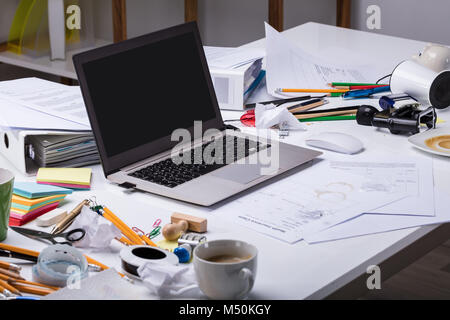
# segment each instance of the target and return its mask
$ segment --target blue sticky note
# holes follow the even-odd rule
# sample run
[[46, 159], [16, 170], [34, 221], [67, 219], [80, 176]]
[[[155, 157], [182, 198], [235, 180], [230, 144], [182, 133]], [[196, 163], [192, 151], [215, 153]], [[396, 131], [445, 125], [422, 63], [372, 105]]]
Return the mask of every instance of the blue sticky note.
[[73, 190], [60, 187], [50, 185], [40, 184], [33, 182], [14, 182], [13, 194], [20, 196], [31, 199], [49, 196], [62, 194], [66, 195], [72, 193]]

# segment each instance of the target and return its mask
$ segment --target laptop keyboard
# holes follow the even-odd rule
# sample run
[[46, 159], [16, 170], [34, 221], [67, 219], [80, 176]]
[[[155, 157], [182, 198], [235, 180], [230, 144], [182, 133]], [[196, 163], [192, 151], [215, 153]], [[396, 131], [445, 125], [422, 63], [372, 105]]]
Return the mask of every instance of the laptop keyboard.
[[[237, 161], [270, 146], [266, 144], [244, 138], [233, 136], [225, 136], [206, 143], [179, 155], [180, 159], [175, 159], [178, 160], [184, 159], [188, 161], [175, 161], [171, 158], [166, 159], [143, 168], [129, 174], [130, 176], [172, 188], [191, 180], [211, 172], [229, 164]], [[206, 148], [208, 148], [206, 154], [212, 156], [204, 159], [203, 155]], [[215, 153], [222, 151], [221, 154], [216, 155]]]

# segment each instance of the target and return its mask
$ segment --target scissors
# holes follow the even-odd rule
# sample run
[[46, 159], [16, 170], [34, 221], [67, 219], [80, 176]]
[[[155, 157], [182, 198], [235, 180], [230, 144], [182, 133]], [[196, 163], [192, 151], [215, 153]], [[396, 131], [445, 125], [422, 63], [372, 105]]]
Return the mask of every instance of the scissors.
[[[64, 233], [54, 234], [36, 230], [18, 227], [10, 226], [11, 229], [19, 233], [32, 239], [39, 240], [46, 240], [54, 244], [63, 244], [72, 245], [72, 243], [81, 240], [85, 236], [86, 232], [84, 229], [78, 228]], [[67, 241], [58, 241], [54, 238], [62, 238]]]

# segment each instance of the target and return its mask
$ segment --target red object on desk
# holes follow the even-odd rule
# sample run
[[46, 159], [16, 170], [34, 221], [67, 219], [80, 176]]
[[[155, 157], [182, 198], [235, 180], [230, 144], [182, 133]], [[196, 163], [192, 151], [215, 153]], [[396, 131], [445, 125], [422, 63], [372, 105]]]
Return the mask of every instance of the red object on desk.
[[255, 127], [255, 113], [254, 109], [250, 110], [249, 110], [240, 117], [240, 120], [243, 125], [250, 127]]

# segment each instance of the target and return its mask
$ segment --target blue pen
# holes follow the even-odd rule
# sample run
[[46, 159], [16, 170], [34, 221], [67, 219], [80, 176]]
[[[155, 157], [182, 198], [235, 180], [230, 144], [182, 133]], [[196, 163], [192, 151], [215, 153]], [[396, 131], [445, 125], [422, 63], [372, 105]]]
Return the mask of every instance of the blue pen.
[[39, 297], [27, 296], [14, 296], [16, 297], [11, 297], [5, 298], [8, 300], [40, 300], [40, 298]]
[[374, 94], [383, 92], [390, 91], [390, 87], [388, 86], [381, 86], [383, 87], [378, 87], [370, 89], [356, 90], [352, 90], [344, 93], [342, 96], [343, 99], [365, 98], [369, 97]]

